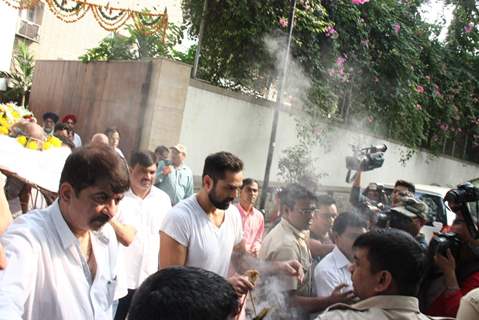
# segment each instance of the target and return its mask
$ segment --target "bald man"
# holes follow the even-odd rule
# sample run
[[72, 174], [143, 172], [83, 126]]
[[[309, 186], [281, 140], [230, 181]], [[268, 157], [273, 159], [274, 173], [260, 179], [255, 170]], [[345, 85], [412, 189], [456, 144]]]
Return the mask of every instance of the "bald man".
[[91, 139], [91, 144], [109, 144], [109, 140], [107, 136], [105, 134], [101, 133], [97, 133], [93, 135]]

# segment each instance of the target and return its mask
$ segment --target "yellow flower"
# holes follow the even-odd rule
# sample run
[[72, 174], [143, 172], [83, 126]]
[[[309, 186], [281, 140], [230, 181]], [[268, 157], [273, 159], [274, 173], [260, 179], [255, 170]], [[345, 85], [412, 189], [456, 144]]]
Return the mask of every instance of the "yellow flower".
[[27, 142], [27, 138], [26, 137], [21, 135], [22, 136], [18, 136], [17, 139], [17, 141], [23, 146], [25, 146]]
[[47, 150], [51, 148], [52, 146], [52, 144], [51, 143], [47, 141], [48, 142], [44, 142], [43, 144], [43, 148], [41, 149], [46, 150]]
[[62, 145], [62, 141], [56, 137], [54, 136], [49, 136], [49, 139], [48, 137], [47, 142], [51, 144], [51, 146], [56, 147], [61, 147]]
[[4, 118], [2, 117], [0, 117], [0, 126], [3, 126], [9, 128], [10, 126], [9, 122]]
[[38, 148], [38, 144], [37, 142], [32, 140], [33, 141], [29, 141], [26, 146], [27, 149], [36, 150], [38, 150], [39, 146]]
[[7, 135], [8, 135], [9, 131], [9, 130], [8, 128], [4, 126], [0, 126], [0, 134]]
[[21, 118], [21, 116], [19, 112], [15, 110], [13, 110], [12, 113], [13, 118], [17, 120]]

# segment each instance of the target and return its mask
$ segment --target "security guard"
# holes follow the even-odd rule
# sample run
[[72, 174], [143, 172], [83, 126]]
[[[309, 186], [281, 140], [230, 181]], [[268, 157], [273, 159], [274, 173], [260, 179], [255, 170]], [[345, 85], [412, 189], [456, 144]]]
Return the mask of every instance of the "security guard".
[[410, 320], [419, 319], [432, 319], [419, 311], [419, 303], [416, 297], [419, 282], [424, 271], [426, 259], [425, 254], [418, 243], [412, 236], [403, 231], [396, 229], [376, 229], [358, 237], [353, 246], [354, 250], [354, 261], [351, 266], [352, 280], [355, 294], [361, 301], [353, 305], [339, 304], [332, 306], [316, 318], [316, 320], [337, 320], [342, 319], [355, 320], [372, 319], [377, 320], [396, 319], [406, 319]]

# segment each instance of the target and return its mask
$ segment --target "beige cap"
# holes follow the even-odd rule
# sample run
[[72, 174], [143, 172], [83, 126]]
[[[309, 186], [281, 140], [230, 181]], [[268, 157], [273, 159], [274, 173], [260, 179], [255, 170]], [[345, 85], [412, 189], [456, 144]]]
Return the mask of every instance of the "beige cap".
[[414, 218], [418, 217], [424, 220], [427, 220], [427, 216], [428, 206], [423, 202], [416, 199], [412, 197], [403, 197], [400, 202], [398, 206], [391, 208], [391, 212], [392, 211], [399, 213], [410, 218]]
[[170, 149], [174, 149], [181, 153], [185, 154], [186, 155], [187, 153], [186, 148], [185, 146], [181, 144], [177, 144], [177, 145], [170, 147]]

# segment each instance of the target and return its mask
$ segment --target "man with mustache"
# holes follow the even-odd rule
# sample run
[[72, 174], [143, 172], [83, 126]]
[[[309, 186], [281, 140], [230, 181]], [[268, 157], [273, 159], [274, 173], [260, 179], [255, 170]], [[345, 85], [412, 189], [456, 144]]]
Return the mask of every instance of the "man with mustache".
[[159, 233], [161, 223], [166, 213], [171, 207], [170, 199], [167, 194], [153, 185], [157, 169], [157, 164], [155, 154], [149, 151], [138, 151], [132, 155], [129, 165], [130, 182], [131, 186], [119, 206], [118, 219], [112, 219], [112, 224], [119, 240], [129, 233], [130, 239], [128, 246], [123, 248], [122, 259], [126, 274], [126, 287], [128, 291], [127, 295], [119, 300], [119, 304], [114, 320], [121, 320], [125, 319], [134, 293], [144, 280], [150, 275], [158, 271]]
[[2, 237], [1, 242], [5, 248], [8, 261], [7, 267], [0, 274], [0, 319], [18, 319], [33, 320], [56, 319], [89, 319], [100, 320], [112, 318], [112, 306], [117, 283], [117, 255], [119, 246], [112, 228], [107, 222], [115, 216], [118, 204], [129, 187], [129, 178], [126, 166], [110, 147], [98, 145], [79, 148], [67, 158], [61, 176], [57, 200], [47, 208], [33, 211], [18, 218], [13, 222]]
[[237, 207], [241, 215], [243, 230], [243, 238], [245, 242], [246, 250], [248, 253], [256, 257], [259, 252], [264, 231], [264, 218], [262, 213], [254, 207], [259, 191], [259, 186], [257, 181], [251, 178], [247, 178], [243, 180]]

